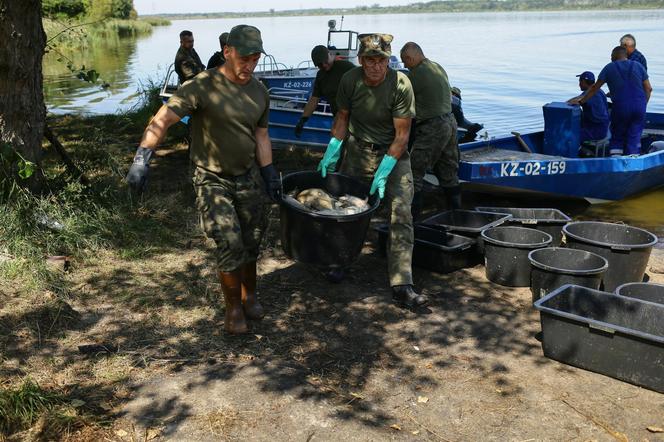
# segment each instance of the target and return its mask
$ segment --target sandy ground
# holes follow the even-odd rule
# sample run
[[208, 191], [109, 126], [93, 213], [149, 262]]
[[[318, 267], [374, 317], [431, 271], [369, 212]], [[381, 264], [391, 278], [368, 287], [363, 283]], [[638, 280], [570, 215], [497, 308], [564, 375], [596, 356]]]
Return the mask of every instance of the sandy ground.
[[[5, 345], [6, 354], [1, 365], [3, 375], [16, 377], [28, 372], [40, 383], [67, 390], [69, 397], [81, 398], [87, 411], [106, 420], [92, 431], [73, 432], [72, 439], [105, 440], [302, 440], [428, 440], [451, 441], [484, 440], [611, 440], [664, 441], [664, 434], [647, 430], [664, 427], [664, 395], [545, 358], [539, 341], [540, 321], [528, 288], [506, 288], [487, 281], [482, 265], [442, 275], [415, 268], [416, 287], [432, 299], [425, 311], [413, 312], [393, 306], [387, 280], [385, 259], [375, 250], [376, 234], [371, 230], [366, 247], [341, 284], [329, 284], [318, 269], [287, 259], [278, 242], [278, 211], [275, 205], [259, 267], [259, 291], [268, 313], [263, 321], [250, 323], [250, 334], [234, 337], [223, 334], [223, 312], [210, 244], [195, 227], [193, 210], [182, 221], [182, 236], [158, 247], [150, 246], [139, 255], [118, 257], [102, 250], [96, 258], [74, 265], [66, 278], [73, 288], [66, 304], [73, 311], [50, 319], [49, 333], [29, 325], [41, 307], [36, 305], [2, 319], [17, 324]], [[166, 192], [186, 183], [186, 171], [174, 176], [167, 163], [182, 161], [182, 152], [163, 152], [157, 160], [152, 188]], [[664, 283], [664, 250], [654, 250], [647, 273], [651, 281]], [[115, 347], [111, 353], [79, 354], [78, 344], [103, 343]], [[171, 203], [192, 205], [186, 190]]]

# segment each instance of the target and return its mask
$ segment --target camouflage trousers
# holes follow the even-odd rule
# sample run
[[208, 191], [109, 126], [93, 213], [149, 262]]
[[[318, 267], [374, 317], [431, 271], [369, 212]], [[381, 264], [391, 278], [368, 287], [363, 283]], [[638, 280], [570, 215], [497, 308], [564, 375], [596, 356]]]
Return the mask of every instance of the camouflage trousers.
[[458, 176], [459, 152], [457, 138], [457, 123], [452, 113], [414, 125], [414, 140], [411, 150], [411, 164], [415, 191], [421, 191], [423, 186], [423, 179], [427, 170], [432, 170], [438, 180], [441, 187], [453, 187], [459, 184]]
[[[412, 259], [414, 236], [411, 209], [413, 194], [413, 180], [408, 152], [404, 152], [389, 176], [386, 186], [385, 199], [389, 212], [389, 235], [387, 245], [388, 270], [390, 286], [412, 284]], [[344, 143], [345, 154], [340, 171], [345, 174], [358, 178], [367, 184], [371, 183], [375, 172], [387, 150], [388, 145], [381, 148], [374, 147], [357, 139], [351, 135]]]
[[196, 194], [196, 205], [201, 226], [207, 236], [215, 241], [216, 245], [215, 255], [219, 270], [225, 272], [234, 271], [242, 265], [257, 260], [260, 243], [266, 226], [265, 196], [258, 168], [254, 165], [246, 174], [239, 176], [223, 176], [197, 166], [194, 172], [193, 182]]

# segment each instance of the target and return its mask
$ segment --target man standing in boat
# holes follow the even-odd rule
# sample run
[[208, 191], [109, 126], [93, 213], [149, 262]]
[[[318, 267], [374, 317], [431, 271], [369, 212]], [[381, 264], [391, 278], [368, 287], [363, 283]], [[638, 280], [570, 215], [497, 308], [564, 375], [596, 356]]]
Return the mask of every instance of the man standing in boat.
[[219, 37], [220, 51], [215, 52], [210, 58], [207, 64], [207, 69], [215, 68], [221, 66], [225, 61], [223, 53], [225, 45], [226, 46], [229, 34], [228, 32], [223, 32]]
[[295, 128], [295, 135], [299, 138], [306, 123], [316, 109], [321, 97], [324, 97], [330, 105], [332, 114], [335, 115], [337, 111], [336, 95], [342, 76], [356, 65], [346, 60], [336, 60], [326, 47], [321, 44], [312, 48], [311, 57], [313, 63], [319, 70], [314, 81], [312, 93]]
[[194, 41], [193, 32], [185, 30], [180, 33], [180, 46], [176, 54], [174, 64], [174, 68], [178, 75], [180, 83], [181, 84], [191, 79], [205, 69], [205, 66], [194, 48]]
[[[605, 94], [600, 88], [594, 96], [587, 100], [582, 106], [583, 111], [581, 125], [580, 142], [583, 143], [587, 141], [600, 140], [607, 138], [609, 125], [609, 117], [607, 99]], [[583, 97], [595, 82], [595, 77], [593, 73], [589, 71], [585, 71], [578, 75], [579, 81], [579, 88], [583, 93], [574, 99]]]
[[451, 90], [446, 71], [437, 63], [426, 58], [420, 46], [413, 42], [407, 42], [400, 51], [402, 61], [409, 70], [408, 76], [412, 84], [415, 97], [416, 111], [415, 123], [412, 134], [411, 161], [415, 194], [412, 207], [413, 216], [417, 218], [422, 208], [422, 191], [424, 175], [428, 169], [432, 169], [437, 178], [446, 198], [448, 208], [455, 209], [461, 208], [460, 188], [458, 177], [459, 152], [457, 138], [457, 121], [452, 113], [451, 98]]
[[275, 201], [280, 197], [280, 179], [272, 161], [272, 150], [268, 131], [269, 95], [267, 90], [252, 74], [263, 51], [261, 35], [257, 28], [247, 25], [238, 25], [231, 30], [224, 52], [226, 63], [219, 68], [207, 70], [181, 86], [165, 105], [161, 107], [146, 128], [126, 181], [137, 190], [144, 190], [149, 169], [148, 165], [154, 151], [166, 134], [168, 127], [190, 114], [192, 139], [190, 153], [191, 161], [196, 167], [193, 180], [201, 224], [207, 236], [215, 240], [218, 272], [226, 305], [224, 327], [228, 333], [243, 333], [247, 331], [246, 319], [260, 319], [264, 314], [256, 293], [256, 262], [265, 225], [265, 195], [261, 183], [261, 175], [268, 195]]
[[350, 70], [342, 77], [337, 94], [337, 111], [332, 130], [332, 138], [318, 167], [323, 176], [334, 170], [344, 140], [345, 155], [340, 171], [371, 184], [370, 194], [378, 193], [387, 202], [390, 223], [387, 250], [389, 280], [394, 300], [410, 309], [426, 304], [428, 298], [415, 292], [412, 277], [412, 257], [414, 236], [412, 218], [410, 209], [413, 196], [413, 183], [409, 153], [407, 147], [412, 118], [416, 115], [412, 86], [406, 75], [388, 67], [393, 37], [388, 34], [361, 34], [358, 55], [361, 66]]
[[646, 106], [652, 91], [647, 72], [640, 63], [628, 60], [626, 48], [618, 46], [612, 50], [611, 57], [612, 62], [606, 65], [600, 73], [597, 80], [582, 97], [569, 101], [573, 104], [585, 104], [597, 93], [603, 84], [607, 83], [611, 94], [612, 106], [610, 121], [611, 138], [609, 148], [611, 156], [632, 155], [640, 155], [641, 141], [641, 136], [645, 123]]
[[636, 49], [636, 44], [635, 37], [631, 34], [626, 34], [620, 38], [620, 45], [626, 49], [628, 58], [629, 60], [637, 62], [641, 64], [647, 72], [647, 62], [645, 57], [640, 51]]

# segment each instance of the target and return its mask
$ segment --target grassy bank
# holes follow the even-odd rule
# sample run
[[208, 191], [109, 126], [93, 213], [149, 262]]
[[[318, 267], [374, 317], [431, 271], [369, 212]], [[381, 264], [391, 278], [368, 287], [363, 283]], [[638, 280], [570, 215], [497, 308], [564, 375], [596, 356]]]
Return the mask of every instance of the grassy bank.
[[105, 38], [110, 36], [129, 37], [133, 37], [150, 34], [155, 26], [166, 25], [170, 23], [167, 19], [144, 19], [134, 20], [112, 19], [102, 19], [84, 18], [72, 20], [58, 20], [50, 18], [43, 18], [43, 24], [47, 37], [47, 41], [68, 44], [79, 44], [83, 41], [96, 38]]

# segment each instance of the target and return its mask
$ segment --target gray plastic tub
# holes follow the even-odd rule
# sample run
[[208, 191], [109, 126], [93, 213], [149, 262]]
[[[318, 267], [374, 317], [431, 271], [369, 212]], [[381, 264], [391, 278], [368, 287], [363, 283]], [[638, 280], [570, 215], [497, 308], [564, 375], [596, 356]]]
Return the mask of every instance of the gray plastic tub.
[[603, 290], [612, 292], [620, 285], [630, 282], [642, 282], [652, 248], [657, 242], [657, 236], [645, 230], [627, 225], [592, 221], [571, 222], [562, 228], [566, 237], [567, 247], [584, 250], [603, 256], [609, 262], [609, 267], [603, 278]]
[[556, 289], [566, 284], [572, 284], [595, 289], [599, 289], [604, 272], [608, 269], [608, 263], [605, 258], [593, 253], [582, 250], [554, 247], [532, 250], [528, 256], [531, 266], [531, 290], [534, 302]]
[[629, 283], [619, 286], [614, 292], [619, 295], [651, 302], [662, 304], [664, 305], [664, 284], [646, 283]]
[[545, 356], [577, 367], [593, 371], [660, 392], [664, 392], [664, 320], [664, 305], [649, 302], [573, 285], [564, 285], [533, 304], [541, 312], [542, 345]]
[[475, 210], [485, 212], [509, 214], [513, 216], [507, 222], [508, 225], [514, 225], [536, 229], [546, 232], [552, 236], [552, 246], [559, 246], [562, 241], [562, 227], [566, 224], [571, 221], [571, 218], [559, 210], [554, 208], [516, 208], [494, 207], [476, 207]]
[[531, 268], [528, 255], [531, 250], [547, 247], [551, 242], [551, 235], [534, 229], [511, 226], [500, 226], [481, 231], [481, 236], [485, 244], [485, 263], [486, 277], [491, 281], [502, 285], [514, 287], [525, 287], [530, 285]]

